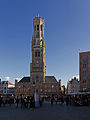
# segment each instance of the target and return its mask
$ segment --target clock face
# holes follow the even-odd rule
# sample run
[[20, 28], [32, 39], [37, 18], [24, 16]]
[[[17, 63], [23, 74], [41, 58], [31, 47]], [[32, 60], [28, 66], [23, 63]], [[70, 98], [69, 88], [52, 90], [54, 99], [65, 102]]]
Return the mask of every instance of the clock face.
[[36, 63], [38, 64], [39, 62], [37, 59]]

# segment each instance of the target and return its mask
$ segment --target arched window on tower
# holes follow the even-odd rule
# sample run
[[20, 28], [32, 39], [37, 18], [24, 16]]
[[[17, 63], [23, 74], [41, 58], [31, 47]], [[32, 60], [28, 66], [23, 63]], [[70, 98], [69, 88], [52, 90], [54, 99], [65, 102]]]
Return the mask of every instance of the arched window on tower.
[[37, 25], [37, 31], [39, 31], [39, 25]]
[[37, 51], [35, 51], [35, 57], [37, 57]]
[[38, 31], [36, 37], [39, 38], [39, 33]]
[[34, 31], [36, 31], [36, 24], [34, 27]]
[[36, 78], [36, 82], [39, 82], [39, 76], [37, 74]]
[[40, 45], [40, 43], [38, 39], [37, 41], [37, 45]]
[[38, 57], [40, 57], [40, 52], [38, 52]]
[[41, 24], [41, 32], [42, 30], [43, 24], [42, 26]]
[[35, 51], [35, 57], [40, 57], [40, 51]]
[[33, 43], [35, 45], [36, 40], [34, 38]]

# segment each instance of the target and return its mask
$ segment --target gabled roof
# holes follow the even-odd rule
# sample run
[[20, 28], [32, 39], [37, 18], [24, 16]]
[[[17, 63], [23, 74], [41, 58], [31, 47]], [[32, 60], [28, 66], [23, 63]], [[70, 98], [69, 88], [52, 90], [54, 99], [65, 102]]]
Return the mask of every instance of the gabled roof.
[[45, 83], [57, 83], [57, 81], [55, 77], [53, 76], [45, 76]]
[[[45, 79], [45, 83], [57, 83], [57, 81], [55, 77], [53, 76], [46, 76]], [[23, 77], [19, 82], [19, 83], [30, 82], [30, 77]]]
[[26, 82], [30, 82], [30, 77], [24, 77], [18, 82], [21, 83]]

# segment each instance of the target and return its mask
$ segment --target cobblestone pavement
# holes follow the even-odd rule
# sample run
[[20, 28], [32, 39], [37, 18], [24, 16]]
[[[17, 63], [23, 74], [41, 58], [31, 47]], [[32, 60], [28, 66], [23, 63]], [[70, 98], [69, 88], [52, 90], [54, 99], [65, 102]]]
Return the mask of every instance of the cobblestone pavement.
[[33, 109], [21, 109], [20, 107], [18, 108], [15, 107], [15, 105], [13, 105], [10, 107], [8, 106], [0, 108], [0, 120], [90, 120], [90, 106], [88, 107], [84, 107], [68, 106], [68, 107], [65, 105], [61, 105], [59, 104], [51, 106], [50, 103], [44, 103], [42, 107], [41, 108]]

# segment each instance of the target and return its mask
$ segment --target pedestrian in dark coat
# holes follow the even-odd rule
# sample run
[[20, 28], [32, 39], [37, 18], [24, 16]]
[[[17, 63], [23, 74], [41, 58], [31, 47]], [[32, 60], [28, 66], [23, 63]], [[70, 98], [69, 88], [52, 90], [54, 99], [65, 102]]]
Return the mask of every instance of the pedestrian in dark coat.
[[19, 100], [18, 95], [16, 99], [17, 108], [18, 108]]

